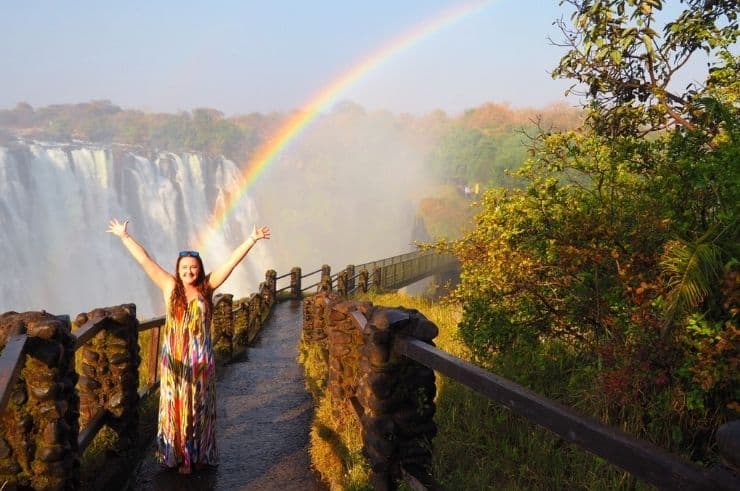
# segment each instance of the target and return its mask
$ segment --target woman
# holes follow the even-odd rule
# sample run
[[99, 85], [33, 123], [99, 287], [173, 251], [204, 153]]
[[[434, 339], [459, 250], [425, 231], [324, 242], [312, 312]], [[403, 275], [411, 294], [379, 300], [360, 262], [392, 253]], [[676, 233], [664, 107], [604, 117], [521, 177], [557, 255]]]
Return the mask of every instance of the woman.
[[215, 363], [210, 334], [210, 323], [213, 306], [212, 301], [213, 291], [223, 283], [259, 239], [270, 239], [269, 227], [254, 228], [249, 238], [234, 250], [227, 261], [208, 275], [204, 273], [202, 261], [197, 251], [179, 251], [174, 275], [169, 274], [150, 257], [144, 248], [127, 233], [127, 221], [112, 219], [107, 231], [117, 236], [155, 284], [162, 290], [166, 305], [166, 320], [162, 334], [162, 344], [160, 356], [160, 397], [158, 417], [157, 460], [166, 467], [177, 467], [180, 473], [190, 473], [193, 466], [216, 465], [218, 460], [215, 438]]

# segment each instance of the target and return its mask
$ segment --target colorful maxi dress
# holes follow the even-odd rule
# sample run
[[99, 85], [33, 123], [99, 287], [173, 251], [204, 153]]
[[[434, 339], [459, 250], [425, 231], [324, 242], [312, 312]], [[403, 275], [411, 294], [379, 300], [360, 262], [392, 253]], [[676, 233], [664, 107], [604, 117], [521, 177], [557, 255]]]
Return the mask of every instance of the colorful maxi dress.
[[158, 414], [157, 457], [158, 462], [168, 467], [182, 466], [188, 468], [196, 464], [216, 465], [218, 458], [215, 437], [216, 400], [215, 387], [215, 362], [209, 329], [209, 319], [206, 320], [204, 300], [197, 298], [189, 302], [181, 322], [177, 321], [172, 313], [168, 313], [163, 331], [163, 338], [160, 359], [160, 397]]

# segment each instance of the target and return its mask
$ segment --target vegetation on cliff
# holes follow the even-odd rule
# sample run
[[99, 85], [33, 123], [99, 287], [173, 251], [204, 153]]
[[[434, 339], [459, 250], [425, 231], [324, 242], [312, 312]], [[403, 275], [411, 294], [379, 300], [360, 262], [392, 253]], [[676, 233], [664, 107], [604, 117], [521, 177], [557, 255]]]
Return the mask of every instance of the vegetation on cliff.
[[[740, 390], [738, 310], [740, 306], [739, 224], [740, 182], [739, 58], [730, 52], [737, 40], [737, 17], [733, 2], [685, 2], [685, 11], [659, 29], [657, 15], [663, 4], [659, 0], [617, 1], [567, 1], [573, 7], [572, 24], [561, 23], [568, 51], [553, 74], [574, 79], [589, 101], [587, 122], [582, 128], [560, 132], [543, 132], [532, 141], [528, 160], [515, 174], [521, 180], [518, 188], [493, 188], [484, 193], [474, 229], [458, 240], [437, 243], [437, 248], [455, 253], [462, 263], [462, 279], [455, 295], [464, 307], [459, 333], [477, 362], [487, 367], [517, 366], [507, 373], [514, 379], [660, 445], [706, 464], [716, 459], [714, 433], [721, 423], [739, 417]], [[712, 64], [706, 81], [676, 92], [672, 83], [689, 57], [699, 51], [709, 52]], [[554, 364], [559, 366], [563, 383], [540, 384], [541, 367], [548, 367], [546, 380], [552, 380]]]

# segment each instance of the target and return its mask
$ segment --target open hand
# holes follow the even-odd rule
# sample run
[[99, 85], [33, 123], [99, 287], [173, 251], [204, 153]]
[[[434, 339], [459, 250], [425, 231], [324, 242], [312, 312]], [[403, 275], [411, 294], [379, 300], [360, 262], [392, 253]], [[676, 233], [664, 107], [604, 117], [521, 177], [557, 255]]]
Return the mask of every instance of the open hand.
[[258, 228], [255, 225], [252, 232], [250, 236], [255, 242], [260, 239], [270, 239], [271, 233], [269, 227], [265, 226]]
[[127, 228], [128, 220], [124, 220], [123, 222], [120, 222], [116, 219], [112, 219], [109, 223], [108, 227], [107, 232], [115, 235], [120, 238], [122, 238], [128, 235]]

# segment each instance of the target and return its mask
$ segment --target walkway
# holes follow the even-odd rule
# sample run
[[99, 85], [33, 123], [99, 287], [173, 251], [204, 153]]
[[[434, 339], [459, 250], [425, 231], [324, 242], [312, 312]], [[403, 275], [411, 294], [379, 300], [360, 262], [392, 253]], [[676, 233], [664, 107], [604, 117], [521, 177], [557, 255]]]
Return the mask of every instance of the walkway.
[[216, 469], [199, 472], [186, 476], [162, 469], [155, 463], [153, 444], [138, 470], [133, 490], [256, 490], [307, 491], [323, 489], [310, 470], [308, 450], [309, 438], [308, 434], [313, 411], [312, 399], [305, 390], [303, 371], [297, 362], [298, 346], [302, 321], [302, 302], [288, 301], [276, 305], [266, 325], [248, 350], [244, 359], [220, 368], [217, 390], [218, 397], [217, 434], [221, 463]]

